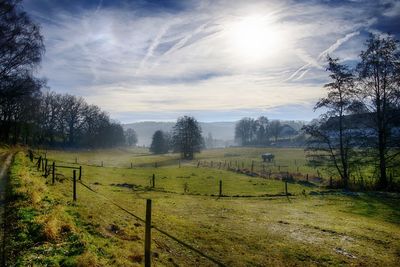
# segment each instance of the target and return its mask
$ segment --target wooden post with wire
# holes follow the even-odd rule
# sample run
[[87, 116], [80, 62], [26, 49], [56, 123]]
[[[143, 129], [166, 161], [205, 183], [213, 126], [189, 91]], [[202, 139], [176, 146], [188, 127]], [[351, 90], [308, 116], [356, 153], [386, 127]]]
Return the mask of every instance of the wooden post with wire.
[[219, 183], [219, 197], [223, 196], [222, 195], [222, 180], [220, 180]]
[[46, 157], [45, 162], [45, 169], [44, 167], [45, 171], [45, 177], [47, 177], [48, 161]]
[[81, 180], [82, 174], [82, 166], [79, 166], [79, 180]]
[[55, 161], [53, 161], [52, 166], [52, 183], [54, 186], [55, 180]]
[[151, 227], [152, 229], [151, 222], [151, 213], [152, 201], [151, 199], [147, 199], [146, 202], [146, 212], [145, 231], [145, 267], [150, 267], [151, 265]]
[[73, 201], [76, 201], [77, 200], [76, 191], [76, 170], [73, 170]]

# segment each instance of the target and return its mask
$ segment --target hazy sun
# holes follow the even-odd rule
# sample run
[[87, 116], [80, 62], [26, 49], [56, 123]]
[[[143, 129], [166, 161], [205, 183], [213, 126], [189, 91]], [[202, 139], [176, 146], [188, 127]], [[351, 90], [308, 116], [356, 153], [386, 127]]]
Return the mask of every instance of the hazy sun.
[[279, 51], [282, 40], [282, 36], [276, 25], [269, 19], [262, 16], [254, 15], [252, 16], [243, 17], [231, 23], [228, 28], [228, 41], [233, 53], [242, 58], [248, 62], [256, 62], [260, 60], [263, 60]]

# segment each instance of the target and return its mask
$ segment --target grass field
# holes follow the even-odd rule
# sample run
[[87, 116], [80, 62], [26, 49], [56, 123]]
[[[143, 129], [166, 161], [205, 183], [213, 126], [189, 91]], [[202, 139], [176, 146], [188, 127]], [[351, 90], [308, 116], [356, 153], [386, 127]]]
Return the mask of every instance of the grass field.
[[[276, 162], [267, 164], [265, 168], [277, 173], [280, 165], [281, 171], [298, 172], [317, 176], [317, 170], [306, 166], [304, 152], [300, 149], [231, 148], [204, 151], [192, 162], [182, 162], [179, 168], [178, 155], [153, 156], [143, 149], [137, 150], [124, 149], [97, 151], [47, 151], [47, 158], [58, 165], [83, 166], [82, 181], [96, 192], [91, 191], [78, 183], [77, 190], [78, 202], [72, 202], [71, 169], [57, 168], [57, 182], [52, 186], [49, 178], [44, 179], [34, 166], [22, 153], [18, 153], [13, 169], [13, 179], [26, 181], [17, 183], [30, 197], [21, 205], [30, 205], [32, 210], [22, 212], [30, 224], [36, 225], [44, 234], [34, 248], [28, 246], [19, 258], [21, 266], [32, 264], [40, 265], [123, 266], [143, 266], [144, 224], [116, 206], [114, 202], [143, 219], [145, 214], [145, 199], [153, 199], [153, 224], [227, 266], [335, 266], [339, 265], [368, 266], [397, 266], [400, 259], [400, 195], [374, 192], [366, 193], [356, 193], [328, 190], [320, 183], [291, 182], [287, 185], [290, 196], [284, 196], [284, 183], [280, 180], [249, 176], [219, 167], [219, 163], [243, 164], [248, 169], [254, 160], [257, 168], [263, 167], [258, 155], [269, 151], [276, 155]], [[153, 253], [152, 261], [155, 266], [214, 266], [215, 264], [153, 229], [152, 249]], [[197, 167], [198, 161], [214, 163], [213, 167]], [[220, 179], [224, 197], [218, 197]], [[151, 183], [153, 173], [155, 177], [155, 188]], [[22, 242], [23, 236], [15, 242]], [[60, 221], [68, 222], [64, 226]]]

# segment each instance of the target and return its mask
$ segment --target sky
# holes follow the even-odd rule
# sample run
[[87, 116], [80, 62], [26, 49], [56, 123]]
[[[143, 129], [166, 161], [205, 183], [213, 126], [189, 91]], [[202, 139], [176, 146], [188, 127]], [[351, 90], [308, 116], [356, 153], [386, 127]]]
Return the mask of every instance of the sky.
[[88, 103], [97, 105], [108, 112], [113, 118], [123, 123], [152, 120], [157, 121], [174, 121], [178, 116], [189, 115], [194, 116], [200, 121], [234, 121], [244, 117], [266, 116], [271, 119], [296, 120], [311, 120], [320, 114], [312, 110], [317, 100], [325, 95], [324, 84], [329, 81], [326, 65], [327, 54], [339, 58], [344, 63], [354, 67], [370, 33], [391, 33], [400, 38], [400, 0], [373, 0], [369, 1], [353, 0], [309, 0], [302, 1], [282, 0], [276, 1], [180, 0], [139, 1], [116, 0], [104, 1], [46, 0], [25, 0], [22, 5], [31, 18], [40, 24], [45, 43], [46, 51], [37, 75], [46, 78], [50, 89], [60, 93], [68, 93], [84, 97]]

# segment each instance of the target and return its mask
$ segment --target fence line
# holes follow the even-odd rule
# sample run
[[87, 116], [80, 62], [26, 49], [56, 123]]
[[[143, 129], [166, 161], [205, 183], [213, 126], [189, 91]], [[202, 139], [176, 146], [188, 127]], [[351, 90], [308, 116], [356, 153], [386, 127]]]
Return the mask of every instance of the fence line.
[[[210, 256], [197, 249], [191, 245], [181, 240], [155, 225], [151, 225], [152, 228], [172, 239], [183, 246], [197, 253], [207, 259], [211, 261], [219, 266], [225, 266], [224, 264]], [[130, 211], [115, 202], [111, 199], [96, 191], [81, 181], [82, 182], [79, 183], [92, 192], [93, 192], [102, 197], [110, 203], [140, 221], [145, 223], [147, 221]]]

